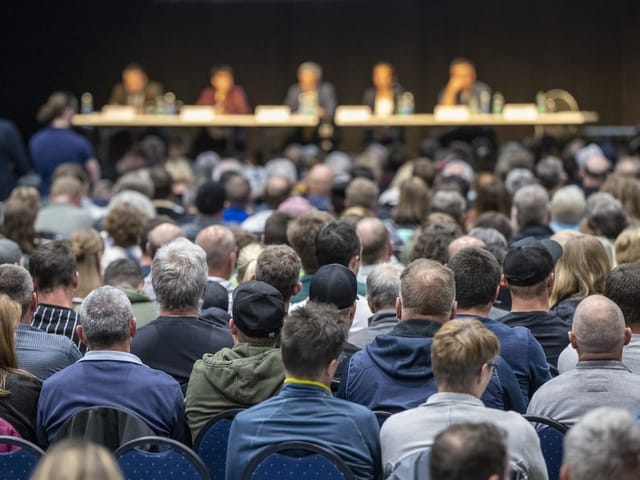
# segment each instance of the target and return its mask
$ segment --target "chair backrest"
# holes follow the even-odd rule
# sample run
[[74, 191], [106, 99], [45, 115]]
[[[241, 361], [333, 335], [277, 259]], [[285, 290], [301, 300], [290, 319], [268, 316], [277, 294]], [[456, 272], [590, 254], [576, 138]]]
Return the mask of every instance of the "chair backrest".
[[152, 436], [156, 434], [145, 421], [131, 411], [109, 406], [94, 406], [79, 411], [63, 423], [57, 432], [53, 442], [68, 438], [79, 438], [97, 443], [104, 446], [113, 451], [122, 445], [134, 439], [147, 436]]
[[243, 411], [243, 409], [234, 409], [221, 412], [209, 420], [205, 426], [199, 432], [194, 443], [194, 449], [206, 465], [213, 480], [224, 480], [225, 475], [228, 437], [232, 421], [239, 412]]
[[0, 452], [0, 480], [28, 480], [39, 461], [44, 454], [41, 449], [29, 441], [19, 438], [11, 436], [0, 436], [0, 445], [4, 446], [8, 445], [18, 449], [4, 449], [12, 451], [6, 451]]
[[[9, 436], [11, 437], [22, 438], [19, 432], [15, 429], [11, 423], [4, 419], [0, 417], [0, 436]], [[0, 453], [12, 452], [21, 448], [15, 445], [5, 444], [0, 444]]]
[[114, 453], [126, 480], [149, 480], [163, 478], [171, 479], [176, 478], [187, 478], [191, 480], [209, 480], [210, 476], [205, 465], [195, 452], [178, 441], [164, 437], [150, 436], [140, 438], [129, 442], [117, 449]]
[[392, 414], [391, 412], [380, 410], [375, 410], [377, 411], [373, 411], [378, 421], [380, 428], [384, 423]]
[[255, 457], [246, 468], [242, 478], [246, 480], [270, 480], [276, 478], [309, 478], [313, 476], [325, 480], [354, 480], [354, 476], [347, 464], [335, 453], [326, 447], [309, 442], [297, 441], [277, 443], [266, 449]]
[[430, 454], [431, 448], [426, 448], [413, 453], [412, 453], [400, 459], [391, 472], [386, 478], [386, 480], [430, 480]]
[[563, 457], [563, 446], [564, 436], [569, 427], [550, 418], [527, 415], [524, 417], [535, 426], [540, 441], [542, 453], [546, 464], [549, 480], [558, 480]]

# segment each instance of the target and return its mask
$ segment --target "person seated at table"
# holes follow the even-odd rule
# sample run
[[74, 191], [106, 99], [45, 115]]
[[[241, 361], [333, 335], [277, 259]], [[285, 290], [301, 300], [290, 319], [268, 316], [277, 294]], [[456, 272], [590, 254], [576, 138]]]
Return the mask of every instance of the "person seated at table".
[[154, 81], [150, 81], [146, 73], [141, 65], [136, 63], [129, 63], [122, 72], [122, 82], [114, 86], [109, 103], [117, 105], [126, 105], [133, 106], [138, 113], [143, 113], [147, 104], [154, 102], [157, 97], [163, 95], [163, 86], [159, 83]]
[[[374, 65], [372, 75], [373, 86], [369, 87], [364, 93], [363, 104], [369, 106], [373, 114], [379, 116], [386, 116], [394, 114], [398, 111], [399, 98], [405, 89], [398, 83], [394, 67], [390, 63], [384, 62], [379, 62]], [[365, 146], [371, 143], [379, 143], [384, 145], [388, 145], [403, 141], [404, 137], [404, 129], [400, 127], [377, 127], [375, 128], [367, 128], [364, 132], [364, 142]]]
[[67, 162], [80, 164], [84, 166], [94, 184], [101, 178], [101, 168], [91, 144], [85, 137], [71, 130], [71, 119], [78, 109], [78, 102], [75, 96], [68, 92], [57, 91], [51, 94], [47, 101], [38, 111], [37, 120], [46, 125], [31, 138], [29, 144], [29, 152], [36, 170], [41, 177], [40, 194], [44, 197], [48, 196], [54, 170], [60, 165]]
[[[241, 86], [235, 84], [233, 69], [227, 65], [220, 65], [211, 68], [210, 81], [211, 86], [203, 89], [196, 102], [199, 105], [212, 106], [217, 114], [250, 114], [251, 110], [245, 91]], [[238, 152], [244, 150], [247, 135], [245, 129], [237, 128], [209, 127], [197, 138], [194, 148], [195, 151], [200, 152], [207, 150], [212, 150], [224, 155], [234, 156]]]

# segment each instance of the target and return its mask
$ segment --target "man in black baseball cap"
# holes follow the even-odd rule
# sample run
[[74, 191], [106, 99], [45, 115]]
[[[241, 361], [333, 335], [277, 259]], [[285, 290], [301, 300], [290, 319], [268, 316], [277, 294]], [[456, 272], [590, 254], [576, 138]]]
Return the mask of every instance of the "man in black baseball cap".
[[552, 374], [557, 374], [557, 362], [559, 354], [568, 344], [568, 332], [572, 326], [550, 311], [549, 300], [555, 279], [554, 272], [555, 264], [562, 254], [562, 247], [556, 242], [550, 239], [538, 240], [532, 237], [527, 237], [512, 244], [508, 251], [503, 264], [504, 277], [511, 291], [512, 303], [511, 313], [499, 318], [502, 322], [510, 326], [522, 326], [527, 327], [542, 346], [551, 369]]
[[285, 377], [280, 351], [276, 347], [285, 314], [283, 297], [280, 292], [266, 282], [250, 281], [241, 284], [235, 289], [233, 297], [232, 316], [229, 326], [235, 344], [233, 348], [225, 348], [214, 354], [206, 354], [194, 364], [186, 394], [186, 410], [188, 423], [194, 439], [209, 419], [222, 411], [237, 408], [246, 408], [266, 400], [278, 392]]

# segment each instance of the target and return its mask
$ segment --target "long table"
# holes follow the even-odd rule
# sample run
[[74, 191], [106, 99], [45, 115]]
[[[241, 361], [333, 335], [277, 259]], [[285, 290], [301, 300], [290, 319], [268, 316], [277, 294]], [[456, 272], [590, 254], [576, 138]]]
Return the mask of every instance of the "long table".
[[145, 114], [136, 115], [130, 118], [106, 115], [101, 113], [92, 113], [90, 114], [77, 114], [72, 117], [72, 124], [78, 126], [109, 127], [313, 127], [318, 125], [319, 121], [315, 116], [292, 114], [287, 119], [263, 120], [252, 114], [224, 115], [217, 115], [211, 119], [186, 119], [179, 115]]

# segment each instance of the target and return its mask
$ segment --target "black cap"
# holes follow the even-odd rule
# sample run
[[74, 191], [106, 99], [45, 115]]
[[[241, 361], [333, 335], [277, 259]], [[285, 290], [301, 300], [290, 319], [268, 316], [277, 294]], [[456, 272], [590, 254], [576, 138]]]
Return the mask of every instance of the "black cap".
[[346, 267], [340, 264], [335, 263], [321, 266], [313, 276], [310, 282], [309, 291], [309, 299], [314, 302], [334, 304], [339, 309], [343, 309], [352, 306], [357, 297], [357, 282], [355, 274]]
[[202, 309], [207, 309], [212, 307], [216, 307], [227, 312], [229, 305], [229, 294], [227, 289], [218, 282], [209, 280], [207, 283], [207, 287], [203, 298]]
[[512, 244], [507, 253], [503, 265], [503, 271], [508, 284], [516, 286], [532, 286], [542, 281], [553, 271], [555, 264], [562, 254], [562, 247], [556, 242], [550, 239], [538, 240], [533, 237], [527, 237]]
[[237, 328], [246, 335], [252, 337], [263, 337], [274, 338], [281, 330], [285, 313], [284, 308], [284, 301], [280, 292], [267, 283], [259, 281], [249, 281], [241, 284], [235, 289], [233, 295], [232, 318]]

